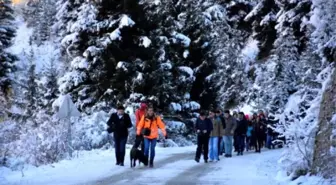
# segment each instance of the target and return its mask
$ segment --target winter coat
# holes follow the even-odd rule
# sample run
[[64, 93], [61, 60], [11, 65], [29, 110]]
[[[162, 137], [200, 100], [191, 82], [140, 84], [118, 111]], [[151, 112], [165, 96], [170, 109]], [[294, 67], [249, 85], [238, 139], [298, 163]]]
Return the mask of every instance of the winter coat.
[[119, 115], [117, 113], [113, 113], [109, 119], [107, 123], [108, 127], [108, 132], [111, 133], [113, 132], [115, 137], [127, 137], [128, 135], [128, 128], [130, 128], [132, 127], [132, 123], [129, 115], [125, 113], [120, 118]]
[[[200, 130], [201, 131], [197, 134], [202, 135], [208, 134], [209, 135], [213, 129], [213, 125], [211, 120], [207, 118], [206, 118], [203, 120], [202, 120], [199, 118], [198, 117], [196, 121], [195, 128], [196, 130]], [[205, 133], [202, 131], [206, 130], [207, 132]]]
[[230, 118], [225, 118], [225, 127], [226, 125], [224, 132], [224, 136], [233, 136], [235, 130], [237, 126], [236, 119], [232, 116], [228, 117]]
[[215, 118], [211, 119], [213, 127], [213, 130], [211, 132], [210, 137], [219, 137], [224, 135], [222, 135], [224, 132], [222, 121], [220, 117], [213, 117]]
[[140, 109], [142, 108], [138, 109], [137, 109], [135, 114], [136, 118], [136, 126], [137, 126], [143, 116], [145, 115], [146, 109]]
[[238, 136], [242, 136], [246, 135], [247, 129], [248, 124], [246, 119], [241, 119], [243, 120], [239, 120], [237, 123], [237, 126], [235, 132], [236, 135]]
[[253, 134], [256, 136], [260, 136], [266, 133], [264, 131], [264, 126], [261, 121], [257, 121], [257, 119], [252, 119], [253, 127]]
[[153, 116], [155, 117], [151, 119], [146, 116], [143, 116], [139, 122], [137, 126], [137, 136], [138, 134], [139, 136], [144, 128], [148, 128], [152, 131], [151, 132], [149, 136], [144, 136], [145, 138], [152, 139], [157, 139], [159, 135], [158, 132], [158, 128], [160, 128], [163, 133], [164, 136], [167, 136], [166, 129], [165, 130], [165, 125], [161, 119], [160, 116]]

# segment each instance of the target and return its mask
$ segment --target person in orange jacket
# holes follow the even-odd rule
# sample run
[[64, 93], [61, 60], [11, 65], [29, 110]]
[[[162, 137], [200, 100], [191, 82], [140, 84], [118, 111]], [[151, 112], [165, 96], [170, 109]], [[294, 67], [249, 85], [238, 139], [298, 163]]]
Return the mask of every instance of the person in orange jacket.
[[145, 150], [144, 148], [144, 153], [146, 157], [149, 157], [149, 149], [150, 151], [150, 157], [149, 162], [150, 160], [149, 166], [153, 168], [153, 163], [155, 155], [155, 149], [158, 136], [158, 129], [159, 127], [162, 131], [164, 136], [167, 138], [167, 134], [166, 132], [165, 125], [161, 119], [160, 116], [155, 115], [154, 112], [154, 108], [150, 106], [147, 110], [146, 115], [143, 117], [141, 119], [137, 126], [137, 136], [140, 136], [142, 133], [144, 136], [144, 144]]

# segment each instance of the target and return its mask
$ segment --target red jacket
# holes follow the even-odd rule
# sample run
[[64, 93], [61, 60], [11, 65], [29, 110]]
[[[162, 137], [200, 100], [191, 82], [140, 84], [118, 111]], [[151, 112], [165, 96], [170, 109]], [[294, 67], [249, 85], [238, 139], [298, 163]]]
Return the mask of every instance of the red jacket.
[[136, 118], [136, 126], [137, 126], [141, 119], [145, 114], [146, 110], [144, 109], [138, 109], [135, 114]]

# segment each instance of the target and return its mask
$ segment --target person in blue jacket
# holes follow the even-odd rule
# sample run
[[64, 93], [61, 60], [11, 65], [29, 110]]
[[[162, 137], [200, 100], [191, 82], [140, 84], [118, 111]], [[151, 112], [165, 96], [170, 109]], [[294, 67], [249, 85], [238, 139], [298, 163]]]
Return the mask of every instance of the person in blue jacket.
[[195, 159], [196, 162], [199, 162], [203, 150], [203, 154], [204, 162], [207, 163], [208, 162], [209, 142], [210, 134], [213, 129], [213, 126], [211, 120], [206, 117], [206, 114], [203, 110], [200, 114], [199, 118], [197, 118], [195, 126], [195, 129], [197, 133], [197, 147]]

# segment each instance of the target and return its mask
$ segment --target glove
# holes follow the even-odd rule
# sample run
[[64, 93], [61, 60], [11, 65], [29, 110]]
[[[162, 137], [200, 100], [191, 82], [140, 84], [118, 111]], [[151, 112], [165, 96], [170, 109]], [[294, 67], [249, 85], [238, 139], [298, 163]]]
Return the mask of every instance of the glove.
[[203, 130], [203, 133], [207, 133], [207, 130]]
[[166, 133], [165, 139], [168, 139], [168, 135]]
[[200, 133], [200, 130], [197, 130], [197, 133]]

